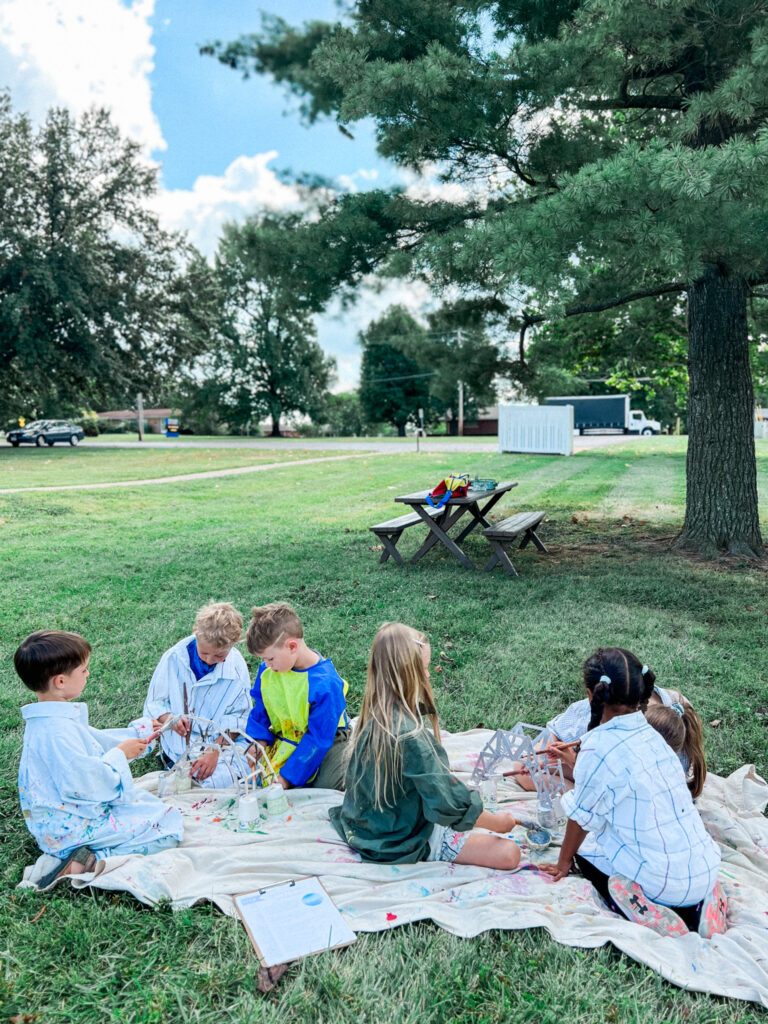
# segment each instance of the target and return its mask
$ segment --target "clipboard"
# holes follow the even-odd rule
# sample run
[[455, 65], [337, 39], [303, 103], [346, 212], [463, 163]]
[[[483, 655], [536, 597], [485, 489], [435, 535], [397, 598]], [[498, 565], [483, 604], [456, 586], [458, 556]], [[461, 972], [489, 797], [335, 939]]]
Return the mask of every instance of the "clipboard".
[[346, 922], [317, 876], [303, 876], [234, 895], [232, 900], [263, 967], [272, 967], [333, 949], [342, 948], [356, 942], [356, 935]]

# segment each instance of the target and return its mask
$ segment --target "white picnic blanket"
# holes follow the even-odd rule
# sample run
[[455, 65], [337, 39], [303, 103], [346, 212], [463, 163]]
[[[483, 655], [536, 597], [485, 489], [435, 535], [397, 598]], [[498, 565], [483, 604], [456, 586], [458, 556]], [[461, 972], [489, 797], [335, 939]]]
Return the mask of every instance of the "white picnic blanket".
[[[469, 938], [489, 929], [545, 928], [556, 942], [579, 947], [596, 947], [609, 942], [681, 987], [768, 1005], [768, 822], [762, 813], [768, 801], [768, 786], [748, 764], [725, 779], [710, 774], [697, 806], [723, 853], [721, 876], [729, 898], [729, 931], [706, 942], [694, 933], [681, 938], [666, 938], [610, 913], [585, 879], [574, 875], [556, 884], [535, 869], [537, 858], [528, 850], [523, 829], [515, 830], [523, 850], [523, 867], [516, 874], [442, 863], [378, 865], [364, 863], [338, 837], [328, 818], [328, 808], [342, 799], [336, 791], [290, 791], [291, 819], [262, 825], [256, 833], [237, 832], [237, 806], [231, 791], [197, 790], [170, 799], [184, 811], [185, 839], [180, 847], [149, 856], [116, 857], [98, 863], [95, 873], [72, 878], [72, 886], [128, 891], [146, 905], [169, 899], [176, 909], [208, 899], [234, 917], [233, 894], [302, 875], [318, 875], [351, 927], [357, 931], [380, 931], [427, 918], [454, 934]], [[492, 731], [476, 730], [442, 737], [455, 772], [468, 773]], [[511, 810], [532, 818], [535, 798], [509, 781], [502, 795]], [[25, 871], [23, 885], [30, 885], [54, 864], [44, 855]], [[155, 790], [159, 772], [138, 779], [139, 784]], [[557, 849], [552, 847], [538, 858], [556, 861]]]

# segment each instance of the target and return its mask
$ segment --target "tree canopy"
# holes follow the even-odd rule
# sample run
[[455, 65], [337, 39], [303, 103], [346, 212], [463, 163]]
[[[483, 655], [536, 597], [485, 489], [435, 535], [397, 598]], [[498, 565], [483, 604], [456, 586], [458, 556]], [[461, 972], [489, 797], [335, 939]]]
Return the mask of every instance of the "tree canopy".
[[210, 376], [219, 381], [219, 394], [226, 419], [236, 427], [270, 415], [273, 435], [279, 436], [281, 415], [295, 411], [322, 419], [328, 389], [335, 371], [335, 361], [325, 356], [315, 339], [316, 331], [312, 315], [316, 305], [310, 278], [305, 271], [305, 258], [298, 229], [305, 214], [288, 213], [257, 216], [240, 225], [226, 225], [215, 262], [223, 290], [223, 333], [220, 343], [207, 361]]
[[353, 245], [337, 240], [338, 265], [354, 270], [371, 263], [428, 275], [433, 282], [448, 282], [505, 304], [521, 328], [548, 319], [616, 307], [643, 297], [686, 294], [689, 327], [690, 397], [687, 507], [680, 544], [760, 555], [746, 305], [752, 289], [768, 279], [768, 176], [768, 29], [766, 0], [475, 0], [359, 0], [340, 24], [296, 29], [277, 19], [234, 44], [209, 47], [224, 62], [243, 71], [271, 74], [305, 99], [303, 113], [310, 120], [331, 112], [343, 129], [372, 117], [381, 153], [411, 168], [437, 162], [445, 179], [464, 187], [463, 197], [425, 203], [376, 192], [339, 203], [339, 217], [354, 213], [365, 229]]
[[66, 415], [78, 409], [123, 404], [139, 390], [156, 399], [179, 367], [204, 348], [210, 339], [216, 306], [214, 274], [197, 253], [178, 236], [162, 231], [146, 203], [156, 190], [156, 171], [141, 158], [137, 145], [123, 139], [105, 111], [93, 110], [75, 121], [66, 110], [52, 110], [37, 132], [26, 117], [13, 114], [8, 95], [0, 96], [0, 415]]

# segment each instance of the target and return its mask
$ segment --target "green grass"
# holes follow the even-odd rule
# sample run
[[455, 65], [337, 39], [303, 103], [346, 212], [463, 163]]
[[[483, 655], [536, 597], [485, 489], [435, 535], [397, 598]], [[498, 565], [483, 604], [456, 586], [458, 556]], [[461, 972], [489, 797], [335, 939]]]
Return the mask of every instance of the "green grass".
[[[175, 914], [167, 908], [149, 910], [123, 894], [59, 891], [41, 896], [13, 888], [37, 853], [18, 812], [15, 777], [21, 742], [18, 708], [27, 698], [10, 665], [14, 648], [29, 631], [45, 626], [78, 630], [95, 645], [86, 697], [95, 726], [120, 724], [139, 712], [152, 669], [163, 650], [189, 630], [196, 608], [211, 598], [230, 599], [246, 613], [252, 604], [284, 598], [298, 606], [310, 643], [331, 655], [350, 685], [350, 710], [358, 710], [370, 640], [381, 620], [400, 619], [425, 630], [433, 641], [436, 662], [447, 638], [455, 644], [433, 677], [442, 721], [451, 730], [543, 720], [581, 696], [579, 664], [598, 644], [630, 647], [655, 670], [660, 684], [684, 690], [707, 723], [708, 754], [712, 769], [725, 775], [747, 760], [768, 771], [766, 709], [766, 575], [761, 569], [735, 559], [709, 565], [670, 552], [667, 542], [679, 524], [684, 493], [684, 454], [677, 438], [652, 448], [638, 443], [562, 459], [516, 456], [386, 455], [209, 481], [137, 489], [0, 496], [4, 624], [0, 645], [0, 807], [6, 829], [0, 907], [4, 938], [4, 1016], [29, 1013], [45, 1024], [320, 1022], [585, 1022], [733, 1024], [765, 1020], [763, 1010], [747, 1004], [683, 992], [611, 948], [586, 952], [552, 943], [543, 931], [490, 933], [462, 941], [426, 923], [360, 937], [355, 946], [296, 965], [270, 998], [254, 993], [255, 960], [241, 925], [205, 905]], [[551, 556], [525, 550], [516, 559], [520, 578], [466, 571], [435, 551], [416, 566], [380, 565], [368, 525], [397, 512], [391, 497], [435, 482], [449, 471], [466, 469], [521, 482], [496, 509], [547, 508], [551, 514], [541, 531]], [[104, 451], [92, 472], [104, 475], [124, 453]], [[480, 564], [487, 555], [482, 538], [472, 534], [465, 547]], [[768, 445], [759, 452], [761, 490], [768, 486]], [[419, 544], [416, 536], [403, 538], [406, 554]], [[150, 468], [159, 453], [139, 452]]]
[[344, 454], [315, 448], [304, 450], [293, 447], [282, 451], [273, 449], [205, 449], [189, 448], [185, 450], [161, 449], [121, 449], [53, 447], [44, 449], [0, 447], [0, 489], [80, 484], [147, 479], [255, 465]]

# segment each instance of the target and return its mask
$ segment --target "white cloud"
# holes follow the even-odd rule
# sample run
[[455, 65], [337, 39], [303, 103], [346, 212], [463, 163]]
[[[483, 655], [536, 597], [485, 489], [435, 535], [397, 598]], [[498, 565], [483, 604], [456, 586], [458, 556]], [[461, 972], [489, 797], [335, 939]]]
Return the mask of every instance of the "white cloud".
[[221, 176], [204, 175], [197, 178], [191, 189], [161, 190], [152, 204], [164, 227], [170, 230], [187, 232], [192, 243], [207, 257], [211, 257], [217, 247], [223, 225], [229, 222], [240, 222], [257, 211], [287, 209], [298, 206], [301, 200], [299, 189], [280, 181], [274, 171], [266, 166], [279, 155], [274, 150], [252, 156], [240, 156], [230, 164]]
[[51, 106], [65, 106], [77, 115], [93, 105], [109, 107], [120, 130], [141, 144], [147, 154], [166, 148], [160, 126], [152, 111], [149, 75], [153, 68], [154, 48], [151, 42], [151, 22], [155, 0], [30, 0], [0, 0], [0, 84], [10, 89], [15, 109], [27, 112], [38, 124]]

